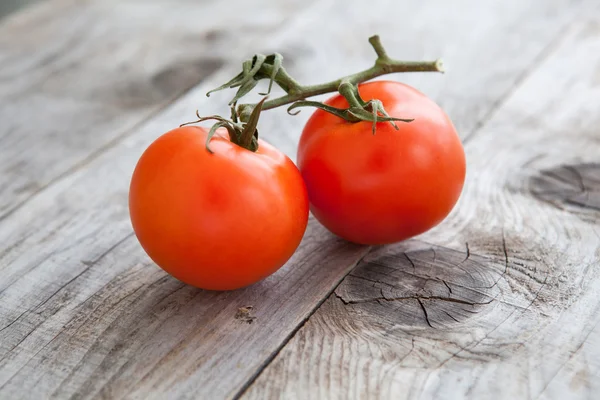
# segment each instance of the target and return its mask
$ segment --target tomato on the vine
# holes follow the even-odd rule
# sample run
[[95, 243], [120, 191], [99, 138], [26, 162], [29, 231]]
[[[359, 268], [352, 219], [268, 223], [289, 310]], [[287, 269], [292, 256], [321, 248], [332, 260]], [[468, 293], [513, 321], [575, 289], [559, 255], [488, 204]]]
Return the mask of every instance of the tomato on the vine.
[[170, 274], [184, 282], [200, 288], [214, 290], [230, 290], [250, 285], [275, 272], [289, 259], [298, 246], [306, 229], [308, 217], [308, 200], [305, 187], [298, 169], [288, 157], [264, 141], [260, 140], [258, 150], [253, 152], [231, 142], [224, 130], [221, 136], [218, 130], [210, 142], [211, 154], [206, 147], [207, 130], [193, 125], [175, 129], [161, 136], [148, 147], [139, 160], [132, 177], [129, 199], [130, 215], [135, 233], [144, 249], [153, 261]]
[[[329, 230], [347, 240], [363, 244], [383, 244], [397, 242], [422, 233], [440, 223], [450, 212], [458, 200], [465, 180], [466, 164], [464, 150], [452, 122], [440, 107], [416, 89], [398, 82], [377, 81], [359, 85], [359, 93], [365, 101], [380, 99], [391, 117], [414, 119], [411, 123], [397, 122], [399, 131], [388, 122], [378, 122], [376, 134], [372, 134], [372, 122], [351, 123], [319, 109], [315, 111], [305, 126], [299, 144], [297, 161], [306, 185], [313, 214]], [[339, 108], [348, 108], [345, 97], [338, 95], [328, 100], [326, 104]]]

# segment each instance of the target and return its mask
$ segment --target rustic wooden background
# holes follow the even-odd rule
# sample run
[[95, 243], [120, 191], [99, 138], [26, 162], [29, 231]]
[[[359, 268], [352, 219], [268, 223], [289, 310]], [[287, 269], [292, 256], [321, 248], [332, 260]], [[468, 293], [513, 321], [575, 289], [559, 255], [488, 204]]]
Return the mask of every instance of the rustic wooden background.
[[[600, 20], [598, 0], [457, 0], [453, 1], [343, 0], [234, 1], [148, 0], [47, 0], [0, 20], [0, 398], [170, 398], [489, 399], [592, 399], [600, 397]], [[467, 184], [458, 206], [443, 224], [417, 239], [391, 246], [371, 248], [350, 244], [331, 236], [313, 219], [298, 252], [278, 273], [247, 289], [223, 293], [200, 291], [170, 278], [147, 258], [133, 235], [127, 211], [127, 190], [132, 169], [144, 148], [161, 133], [193, 118], [196, 107], [204, 114], [223, 113], [226, 93], [206, 99], [205, 93], [239, 71], [241, 60], [256, 52], [283, 52], [288, 70], [302, 82], [315, 83], [368, 67], [375, 57], [366, 39], [378, 32], [391, 55], [407, 59], [444, 58], [448, 71], [445, 75], [417, 74], [393, 76], [420, 88], [447, 110], [464, 139], [468, 162]], [[260, 127], [264, 137], [292, 156], [307, 110], [294, 119], [279, 110], [265, 114]]]

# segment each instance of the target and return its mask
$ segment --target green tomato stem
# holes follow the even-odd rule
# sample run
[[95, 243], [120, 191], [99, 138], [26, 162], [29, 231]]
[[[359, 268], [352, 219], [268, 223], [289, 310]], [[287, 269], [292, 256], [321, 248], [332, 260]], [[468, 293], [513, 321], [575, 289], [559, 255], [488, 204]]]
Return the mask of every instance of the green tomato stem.
[[[441, 60], [429, 61], [402, 61], [391, 59], [387, 54], [378, 35], [369, 38], [369, 42], [377, 54], [377, 58], [374, 65], [367, 69], [330, 82], [314, 85], [302, 85], [292, 78], [284, 68], [279, 66], [273, 80], [285, 91], [286, 95], [264, 102], [261, 110], [268, 110], [296, 102], [311, 97], [327, 93], [338, 92], [342, 83], [348, 83], [355, 85], [387, 74], [405, 72], [444, 72]], [[242, 121], [246, 121], [249, 117], [256, 104], [240, 104], [237, 109]], [[264, 62], [260, 69], [261, 74], [271, 77], [273, 72], [273, 66]], [[347, 98], [350, 103], [356, 99]], [[350, 94], [350, 91], [345, 91]]]

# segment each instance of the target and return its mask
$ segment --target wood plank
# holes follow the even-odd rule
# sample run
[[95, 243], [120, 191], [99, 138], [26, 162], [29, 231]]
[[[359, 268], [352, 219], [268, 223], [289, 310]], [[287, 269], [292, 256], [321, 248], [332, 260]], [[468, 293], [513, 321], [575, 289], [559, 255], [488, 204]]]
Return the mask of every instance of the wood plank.
[[[197, 105], [205, 115], [223, 110], [217, 106], [223, 95], [207, 100], [203, 94], [233, 71], [222, 71], [207, 80], [105, 151], [49, 184], [3, 220], [0, 229], [0, 264], [3, 274], [0, 283], [0, 395], [13, 398], [54, 396], [63, 397], [126, 396], [147, 398], [152, 396], [189, 397], [232, 397], [256, 375], [368, 249], [343, 243], [325, 233], [312, 219], [300, 251], [281, 271], [259, 284], [242, 291], [230, 293], [202, 292], [182, 285], [153, 266], [132, 237], [126, 206], [128, 178], [141, 151], [160, 133], [188, 119]], [[462, 97], [461, 85], [478, 87], [472, 98], [464, 102], [450, 95], [449, 111], [457, 115], [469, 109], [484, 119], [576, 12], [569, 1], [513, 1], [509, 3], [512, 12], [497, 13], [484, 7], [473, 9], [485, 17], [477, 30], [491, 39], [504, 37], [508, 28], [515, 37], [524, 36], [519, 61], [512, 60], [515, 44], [497, 40], [500, 49], [489, 52], [487, 42], [471, 40], [472, 26], [459, 19], [443, 48], [438, 39], [445, 34], [432, 30], [404, 42], [393, 35], [401, 28], [405, 37], [419, 26], [380, 25], [383, 38], [392, 38], [390, 53], [399, 55], [401, 50], [417, 55], [426, 48], [431, 57], [448, 53], [453, 63], [465, 63], [475, 53], [506, 55], [506, 69], [496, 68], [462, 72], [449, 85]], [[310, 82], [317, 75], [324, 79], [367, 66], [373, 58], [369, 48], [357, 53], [354, 47], [338, 48], [343, 32], [361, 44], [379, 17], [360, 7], [347, 11], [338, 1], [320, 2], [290, 22], [259, 51], [282, 50], [292, 64], [290, 70], [303, 81]], [[294, 119], [277, 112], [266, 114], [260, 129], [265, 138], [291, 154], [301, 126], [308, 113]], [[438, 19], [452, 10], [442, 3], [411, 5], [421, 20]], [[351, 26], [343, 26], [341, 18], [331, 18], [339, 12], [364, 14]], [[327, 24], [339, 41], [325, 40], [313, 27]], [[253, 324], [236, 317], [240, 307], [252, 306]], [[444, 100], [449, 86], [437, 90], [432, 82], [428, 89]], [[545, 11], [533, 19], [536, 29], [531, 28], [530, 8], [535, 6]], [[380, 2], [391, 10], [403, 10], [396, 2]], [[475, 122], [456, 118], [463, 127], [475, 126]], [[464, 55], [455, 49], [467, 44], [471, 47]], [[67, 143], [71, 135], [65, 134], [55, 139]], [[328, 60], [326, 69], [314, 59]], [[498, 59], [483, 58], [494, 64]]]
[[466, 188], [457, 210], [441, 226], [415, 240], [371, 251], [263, 372], [242, 398], [295, 398], [296, 392], [307, 398], [480, 399], [595, 399], [600, 389], [600, 353], [600, 241], [598, 197], [600, 190], [600, 135], [598, 129], [600, 118], [594, 111], [600, 104], [600, 13], [596, 7], [576, 20], [553, 53], [532, 73], [466, 146], [469, 169]]
[[233, 61], [237, 69], [240, 58], [250, 56], [247, 49], [267, 32], [277, 32], [287, 28], [298, 11], [309, 6], [313, 1], [293, 0], [284, 4], [265, 0], [254, 2], [237, 2], [238, 13], [227, 12], [231, 5], [226, 2], [199, 2], [163, 0], [146, 1], [126, 0], [93, 1], [51, 0], [11, 16], [0, 24], [0, 107], [0, 189], [0, 220], [56, 180], [87, 162], [118, 141], [190, 89]]
[[[350, 245], [328, 235], [320, 227], [315, 227], [303, 242], [298, 254], [277, 277], [270, 278], [251, 288], [230, 293], [206, 292], [187, 286], [166, 275], [147, 261], [134, 238], [129, 234], [110, 252], [98, 255], [92, 260], [67, 259], [62, 261], [72, 265], [71, 280], [52, 288], [55, 294], [33, 307], [2, 331], [0, 375], [4, 384], [1, 389], [3, 396], [37, 398], [53, 395], [60, 398], [74, 396], [89, 398], [100, 395], [109, 398], [129, 393], [131, 397], [168, 396], [186, 398], [198, 392], [219, 398], [231, 397], [258, 367], [266, 361], [295, 326], [301, 322], [323, 298], [323, 294], [337, 282], [364, 252], [361, 247]], [[252, 304], [255, 319], [251, 325], [236, 317], [238, 309]], [[47, 262], [37, 268], [49, 269]], [[22, 392], [23, 387], [29, 388], [27, 393]], [[223, 347], [225, 351], [214, 351]]]

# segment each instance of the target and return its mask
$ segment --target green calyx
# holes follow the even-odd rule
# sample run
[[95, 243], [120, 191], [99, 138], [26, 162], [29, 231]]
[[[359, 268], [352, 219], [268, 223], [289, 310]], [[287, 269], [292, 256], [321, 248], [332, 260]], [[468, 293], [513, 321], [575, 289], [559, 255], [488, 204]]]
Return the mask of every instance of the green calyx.
[[220, 128], [226, 128], [231, 142], [253, 152], [258, 151], [258, 131], [257, 126], [263, 104], [268, 97], [264, 97], [254, 108], [247, 122], [239, 122], [235, 110], [235, 106], [232, 107], [232, 111], [231, 120], [229, 120], [217, 115], [206, 117], [200, 117], [199, 112], [195, 111], [199, 120], [181, 124], [180, 127], [198, 123], [209, 120], [215, 120], [217, 121], [210, 129], [207, 135], [206, 144], [207, 152], [214, 153], [210, 147], [210, 142], [216, 132]]

